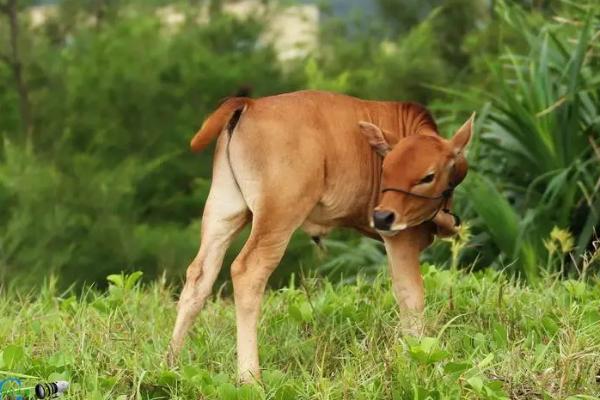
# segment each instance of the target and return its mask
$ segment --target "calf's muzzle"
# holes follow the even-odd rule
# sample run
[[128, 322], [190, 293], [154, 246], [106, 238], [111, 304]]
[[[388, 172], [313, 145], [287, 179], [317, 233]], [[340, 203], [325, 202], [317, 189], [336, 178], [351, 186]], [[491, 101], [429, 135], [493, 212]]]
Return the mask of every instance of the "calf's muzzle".
[[390, 229], [395, 220], [395, 212], [388, 210], [375, 210], [373, 213], [373, 224], [376, 229], [386, 231]]

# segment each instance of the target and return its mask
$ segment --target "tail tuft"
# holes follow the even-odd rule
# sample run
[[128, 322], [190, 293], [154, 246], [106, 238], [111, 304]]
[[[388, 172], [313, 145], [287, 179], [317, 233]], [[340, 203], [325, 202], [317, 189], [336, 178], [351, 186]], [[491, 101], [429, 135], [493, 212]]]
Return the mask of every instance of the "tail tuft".
[[236, 124], [245, 109], [251, 104], [252, 100], [244, 97], [234, 97], [228, 99], [219, 106], [204, 122], [201, 128], [191, 140], [190, 145], [192, 151], [197, 152], [203, 149], [219, 135], [226, 125], [230, 126], [232, 125], [227, 123], [233, 118], [235, 112]]

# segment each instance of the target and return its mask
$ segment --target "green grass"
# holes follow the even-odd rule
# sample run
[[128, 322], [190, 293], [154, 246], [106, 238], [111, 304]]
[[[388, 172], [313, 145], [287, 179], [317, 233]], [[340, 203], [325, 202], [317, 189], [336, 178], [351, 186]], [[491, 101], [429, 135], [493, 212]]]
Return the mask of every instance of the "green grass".
[[386, 275], [372, 280], [359, 279], [355, 285], [335, 285], [321, 279], [305, 279], [286, 289], [269, 292], [265, 298], [260, 326], [261, 359], [264, 370], [262, 385], [238, 387], [235, 382], [235, 334], [234, 311], [231, 299], [219, 299], [209, 303], [197, 322], [176, 369], [167, 368], [164, 357], [175, 315], [174, 290], [159, 282], [140, 286], [132, 279], [113, 278], [110, 291], [103, 294], [91, 289], [80, 296], [59, 295], [50, 283], [35, 295], [24, 295], [12, 288], [2, 290], [0, 300], [0, 375], [27, 375], [25, 383], [63, 378], [73, 382], [66, 399], [262, 399], [369, 399], [506, 398], [525, 399], [548, 398], [598, 398], [600, 386], [596, 381], [600, 366], [600, 281], [555, 280], [549, 277], [541, 279], [538, 287], [526, 286], [492, 270], [471, 274], [424, 267], [427, 292], [426, 338], [405, 338], [398, 331], [398, 314]]

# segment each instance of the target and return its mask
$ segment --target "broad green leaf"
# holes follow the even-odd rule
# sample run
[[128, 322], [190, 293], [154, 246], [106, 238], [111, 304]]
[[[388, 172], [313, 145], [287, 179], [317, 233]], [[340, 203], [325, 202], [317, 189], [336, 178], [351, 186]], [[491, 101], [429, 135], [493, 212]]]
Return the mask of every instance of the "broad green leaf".
[[470, 363], [466, 362], [450, 362], [445, 365], [444, 370], [445, 373], [450, 374], [460, 373], [470, 369], [474, 366]]
[[159, 385], [161, 385], [173, 387], [177, 384], [178, 378], [177, 374], [175, 372], [171, 371], [162, 371], [159, 375], [158, 379], [157, 381]]
[[126, 289], [132, 289], [139, 280], [143, 275], [143, 271], [136, 271], [126, 277], [125, 288]]
[[23, 346], [13, 345], [9, 345], [3, 349], [2, 353], [3, 367], [10, 370], [20, 368], [25, 360], [25, 352]]
[[112, 274], [108, 276], [107, 275], [107, 280], [114, 285], [119, 288], [123, 288], [124, 286], [124, 282], [123, 275], [117, 274]]
[[219, 397], [219, 399], [226, 400], [238, 400], [237, 389], [233, 384], [229, 383], [222, 383], [222, 384], [218, 386], [217, 390]]
[[480, 376], [474, 376], [467, 379], [467, 382], [471, 388], [475, 390], [478, 393], [482, 393], [484, 385], [484, 381], [483, 380]]

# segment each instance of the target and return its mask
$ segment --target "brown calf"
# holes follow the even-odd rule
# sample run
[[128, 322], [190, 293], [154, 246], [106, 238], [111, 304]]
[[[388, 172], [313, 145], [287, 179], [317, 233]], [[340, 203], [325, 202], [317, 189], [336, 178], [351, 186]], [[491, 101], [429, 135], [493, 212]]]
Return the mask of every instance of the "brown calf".
[[366, 101], [344, 95], [315, 91], [304, 91], [257, 99], [229, 98], [209, 117], [191, 142], [192, 150], [200, 151], [218, 136], [214, 159], [212, 183], [204, 211], [200, 249], [187, 271], [186, 282], [180, 297], [176, 322], [170, 346], [169, 359], [173, 363], [181, 349], [185, 336], [209, 295], [222, 264], [224, 254], [234, 237], [248, 222], [252, 221], [250, 236], [231, 267], [236, 311], [238, 372], [241, 380], [246, 382], [260, 377], [257, 340], [257, 324], [262, 296], [269, 277], [278, 264], [294, 231], [300, 227], [313, 237], [320, 237], [335, 227], [351, 227], [371, 237], [383, 239], [388, 254], [394, 294], [403, 312], [405, 327], [413, 332], [420, 330], [420, 317], [424, 304], [422, 279], [419, 269], [419, 254], [431, 243], [434, 233], [449, 234], [453, 232], [454, 218], [443, 210], [449, 207], [451, 190], [465, 177], [467, 167], [463, 151], [471, 136], [472, 117], [450, 141], [440, 137], [433, 119], [423, 107], [410, 103]]

